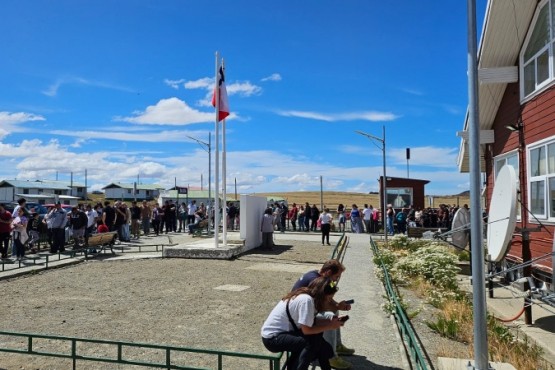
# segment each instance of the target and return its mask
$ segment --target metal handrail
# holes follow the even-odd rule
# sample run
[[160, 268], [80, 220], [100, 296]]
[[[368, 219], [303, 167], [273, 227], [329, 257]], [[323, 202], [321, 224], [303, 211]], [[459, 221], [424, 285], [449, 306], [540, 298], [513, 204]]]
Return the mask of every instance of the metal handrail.
[[[218, 365], [217, 370], [224, 370], [223, 357], [236, 357], [268, 361], [270, 370], [279, 370], [281, 359], [284, 353], [268, 354], [257, 354], [195, 348], [171, 346], [143, 343], [137, 343], [96, 339], [89, 339], [73, 337], [0, 331], [0, 336], [13, 337], [22, 337], [27, 338], [26, 343], [26, 349], [20, 348], [6, 348], [7, 341], [2, 340], [3, 345], [0, 349], [0, 352], [5, 352], [71, 359], [73, 363], [72, 369], [75, 370], [77, 365], [77, 360], [121, 364], [169, 369], [190, 370], [211, 370], [208, 368], [203, 368], [181, 365], [172, 364], [172, 354], [184, 352], [194, 353], [217, 356]], [[146, 362], [131, 358], [124, 358], [123, 351], [124, 347], [131, 347], [147, 349], [157, 349], [164, 352], [165, 362]], [[117, 358], [103, 357], [96, 357], [78, 353], [78, 343], [92, 343], [115, 346], [117, 350]], [[43, 339], [68, 342], [71, 344], [71, 348], [70, 353], [64, 352], [50, 352], [37, 350], [33, 347], [34, 339]], [[56, 348], [64, 348], [61, 345]]]
[[348, 238], [345, 233], [344, 231], [343, 233], [333, 250], [330, 259], [336, 259], [340, 260], [344, 255], [345, 250], [348, 243]]
[[[412, 363], [416, 369], [428, 370], [428, 364], [421, 350], [422, 345], [417, 338], [417, 336], [401, 304], [391, 281], [388, 270], [380, 258], [380, 263], [384, 276], [384, 286], [390, 302], [393, 302], [395, 308], [394, 313], [395, 319], [402, 336], [404, 344]], [[373, 239], [370, 236], [370, 243], [374, 254], [379, 257], [380, 253], [378, 248]]]

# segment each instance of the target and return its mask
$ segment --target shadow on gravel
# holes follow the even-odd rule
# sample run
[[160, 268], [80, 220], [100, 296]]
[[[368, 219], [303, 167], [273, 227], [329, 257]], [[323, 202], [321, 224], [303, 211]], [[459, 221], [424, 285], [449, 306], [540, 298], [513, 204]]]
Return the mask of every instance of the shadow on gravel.
[[385, 366], [373, 363], [373, 362], [362, 356], [352, 355], [354, 356], [343, 357], [353, 365], [352, 369], [356, 369], [381, 370], [403, 370], [402, 368]]
[[256, 255], [260, 254], [267, 255], [278, 255], [282, 253], [286, 252], [292, 249], [294, 247], [291, 245], [274, 245], [272, 249], [264, 249], [260, 247], [255, 248], [247, 251], [241, 254], [241, 256], [250, 255], [256, 254]]

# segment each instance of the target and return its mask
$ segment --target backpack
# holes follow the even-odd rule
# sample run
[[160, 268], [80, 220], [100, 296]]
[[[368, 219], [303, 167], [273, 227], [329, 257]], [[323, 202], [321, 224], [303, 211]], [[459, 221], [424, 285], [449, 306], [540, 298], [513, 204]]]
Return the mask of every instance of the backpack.
[[402, 212], [399, 212], [396, 216], [396, 221], [399, 222], [405, 222], [406, 218], [406, 214], [405, 213], [401, 211]]

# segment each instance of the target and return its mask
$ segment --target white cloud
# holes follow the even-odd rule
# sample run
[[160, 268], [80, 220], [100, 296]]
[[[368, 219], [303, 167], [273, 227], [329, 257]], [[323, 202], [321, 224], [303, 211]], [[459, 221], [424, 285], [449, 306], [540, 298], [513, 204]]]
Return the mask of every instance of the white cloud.
[[[61, 145], [56, 139], [46, 142], [36, 140], [25, 140], [18, 144], [0, 142], [0, 178], [40, 179], [53, 178], [57, 172], [62, 176], [69, 178], [69, 173], [73, 171], [75, 180], [83, 182], [86, 168], [88, 175], [88, 182], [92, 189], [98, 189], [113, 181], [133, 182], [138, 174], [144, 183], [158, 183], [167, 188], [173, 186], [175, 177], [180, 184], [200, 185], [200, 178], [203, 177], [203, 187], [208, 188], [208, 153], [198, 146], [190, 146], [175, 154], [168, 152], [118, 151], [80, 152], [86, 145], [79, 148]], [[372, 166], [347, 167], [325, 159], [317, 160], [295, 153], [289, 154], [282, 151], [260, 150], [242, 151], [227, 151], [227, 175], [228, 193], [234, 191], [235, 179], [240, 193], [315, 190], [320, 188], [320, 176], [323, 176], [324, 190], [347, 190], [365, 193], [378, 190], [377, 180], [382, 173], [381, 161]], [[468, 174], [459, 174], [454, 164], [442, 163], [437, 158], [451, 157], [453, 148], [411, 147], [411, 166], [418, 163], [418, 167], [410, 170], [410, 177], [431, 181], [426, 187], [426, 194], [451, 194], [468, 189]], [[394, 177], [406, 177], [406, 162], [403, 149], [390, 148], [388, 152], [387, 175]], [[158, 133], [128, 133], [131, 137], [118, 133], [103, 132], [108, 137], [117, 140], [139, 139], [139, 135], [144, 135], [141, 140], [149, 140]], [[189, 141], [186, 134], [201, 138], [206, 137], [206, 132], [168, 131], [164, 139], [177, 141], [176, 135], [182, 135], [182, 142]], [[77, 138], [89, 139], [93, 132], [74, 132]], [[432, 167], [423, 167], [433, 160], [438, 162]], [[59, 133], [70, 137], [71, 131]], [[214, 191], [214, 175], [212, 175], [212, 187]], [[93, 138], [102, 139], [98, 135]]]
[[416, 89], [408, 88], [401, 88], [401, 92], [402, 91], [408, 94], [418, 96], [422, 96], [425, 94], [421, 91]]
[[454, 115], [458, 115], [464, 113], [462, 109], [458, 106], [447, 104], [443, 104], [442, 106], [445, 111], [449, 113]]
[[42, 116], [29, 113], [21, 112], [13, 113], [2, 111], [0, 114], [0, 125], [4, 126], [7, 125], [11, 125], [18, 124], [30, 121], [43, 121], [46, 119]]
[[134, 116], [130, 117], [116, 117], [115, 121], [122, 121], [139, 124], [166, 125], [186, 125], [190, 124], [210, 122], [214, 120], [214, 113], [202, 112], [192, 108], [183, 101], [175, 97], [167, 99], [161, 99], [156, 105], [148, 106], [143, 112], [134, 112]]
[[58, 79], [51, 85], [47, 89], [41, 92], [45, 95], [52, 97], [56, 96], [58, 94], [58, 90], [64, 85], [77, 85], [97, 87], [102, 88], [126, 92], [136, 93], [136, 90], [128, 87], [104, 81], [89, 80], [81, 77], [73, 76], [66, 76]]
[[287, 117], [294, 117], [310, 119], [329, 122], [362, 120], [374, 122], [391, 121], [398, 119], [400, 116], [394, 114], [390, 112], [380, 112], [374, 111], [339, 113], [323, 113], [307, 111], [302, 111], [291, 110], [287, 111], [278, 111], [276, 114]]
[[[183, 84], [186, 89], [199, 89], [207, 91], [204, 98], [197, 101], [196, 104], [202, 107], [211, 107], [214, 85], [214, 78], [209, 78], [207, 77], [196, 80], [188, 81]], [[260, 95], [262, 92], [262, 88], [248, 81], [243, 82], [226, 83], [226, 90], [229, 96], [234, 96], [249, 97], [255, 95]]]
[[164, 83], [170, 87], [177, 90], [178, 89], [180, 88], [178, 87], [186, 81], [183, 79], [176, 80], [164, 79]]
[[269, 76], [263, 78], [260, 80], [264, 82], [269, 81], [281, 81], [282, 79], [281, 75], [278, 73], [274, 73]]
[[87, 140], [85, 139], [79, 138], [81, 139], [77, 139], [74, 143], [70, 144], [71, 147], [75, 148], [79, 148], [83, 145], [82, 144], [87, 142]]
[[187, 89], [203, 89], [212, 90], [214, 87], [214, 78], [205, 77], [197, 80], [192, 81], [188, 81], [184, 83], [184, 87]]
[[247, 81], [245, 82], [239, 82], [228, 85], [226, 85], [226, 89], [229, 96], [236, 95], [247, 97], [254, 95], [258, 95], [262, 92], [262, 88]]
[[[80, 138], [83, 140], [97, 139], [136, 142], [191, 142], [187, 135], [195, 136], [199, 136], [199, 132], [180, 130], [172, 130], [151, 132], [153, 131], [135, 133], [119, 131], [90, 131], [54, 130], [49, 132], [49, 134], [72, 137]], [[206, 135], [203, 131], [200, 135]]]

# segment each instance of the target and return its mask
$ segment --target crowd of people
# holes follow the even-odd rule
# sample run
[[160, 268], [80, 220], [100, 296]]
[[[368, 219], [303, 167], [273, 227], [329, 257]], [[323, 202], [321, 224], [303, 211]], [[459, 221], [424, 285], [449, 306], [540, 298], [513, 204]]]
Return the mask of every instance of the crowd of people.
[[[347, 224], [350, 232], [357, 233], [379, 233], [382, 226], [382, 217], [381, 210], [365, 203], [361, 210], [356, 204], [352, 204], [349, 210], [342, 204], [338, 205], [335, 211], [335, 216], [330, 213], [330, 209], [324, 206], [322, 212], [314, 203], [311, 207], [308, 202], [299, 206], [295, 202], [289, 207], [283, 202], [276, 202], [269, 207], [270, 213], [273, 217], [275, 230], [282, 232], [286, 230], [310, 232], [311, 231], [322, 231], [323, 235], [333, 231], [344, 232]], [[391, 235], [398, 233], [406, 233], [407, 227], [441, 228], [450, 229], [455, 214], [459, 207], [454, 205], [441, 204], [438, 209], [429, 207], [424, 209], [410, 205], [396, 209], [388, 203], [385, 214], [385, 223], [386, 231]], [[323, 220], [322, 214], [326, 214]]]
[[[196, 199], [187, 203], [178, 204], [169, 199], [162, 205], [150, 203], [145, 200], [141, 202], [133, 201], [129, 207], [127, 203], [118, 200], [113, 203], [108, 200], [94, 204], [79, 204], [66, 211], [60, 201], [50, 207], [45, 215], [40, 215], [27, 207], [26, 198], [20, 198], [13, 212], [9, 212], [5, 204], [0, 204], [0, 243], [2, 258], [7, 258], [11, 246], [12, 256], [19, 260], [23, 258], [26, 250], [34, 253], [40, 250], [41, 235], [46, 235], [46, 241], [51, 253], [63, 252], [68, 241], [68, 229], [73, 241], [73, 247], [85, 246], [90, 235], [99, 232], [116, 232], [120, 241], [129, 242], [142, 236], [187, 232], [191, 234], [197, 229], [203, 220], [214, 217], [213, 213], [209, 216], [209, 211], [203, 202], [197, 205]], [[225, 209], [229, 229], [234, 230], [239, 227], [239, 208], [231, 201]]]

